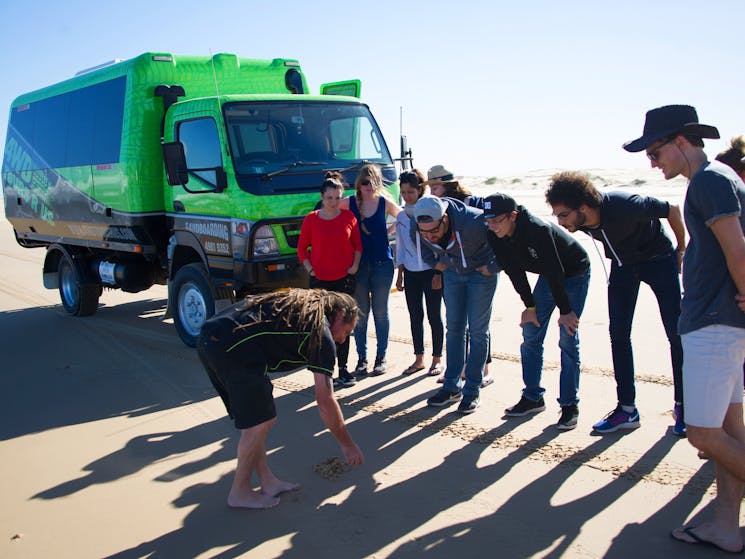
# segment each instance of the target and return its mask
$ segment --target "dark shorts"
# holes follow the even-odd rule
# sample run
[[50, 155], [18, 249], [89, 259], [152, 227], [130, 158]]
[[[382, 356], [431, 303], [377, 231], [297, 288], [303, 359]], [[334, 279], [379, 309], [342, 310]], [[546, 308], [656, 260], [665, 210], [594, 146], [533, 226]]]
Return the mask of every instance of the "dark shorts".
[[262, 363], [239, 363], [226, 354], [224, 345], [220, 341], [220, 332], [212, 332], [206, 325], [197, 343], [198, 355], [213, 385], [223, 401], [228, 414], [234, 421], [236, 428], [245, 429], [261, 424], [276, 417], [276, 410], [273, 397], [273, 386], [265, 370], [266, 365]]

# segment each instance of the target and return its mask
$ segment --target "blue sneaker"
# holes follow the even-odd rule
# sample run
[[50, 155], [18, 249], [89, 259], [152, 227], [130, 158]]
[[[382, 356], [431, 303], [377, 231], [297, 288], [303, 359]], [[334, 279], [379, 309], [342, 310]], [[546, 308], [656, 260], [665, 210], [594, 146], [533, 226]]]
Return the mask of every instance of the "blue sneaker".
[[686, 425], [684, 419], [684, 415], [683, 404], [675, 402], [673, 410], [674, 425], [672, 431], [674, 435], [681, 437], [686, 437]]
[[599, 433], [609, 433], [614, 432], [620, 429], [634, 429], [640, 427], [640, 416], [637, 408], [631, 413], [624, 411], [620, 405], [612, 411], [601, 421], [593, 425], [594, 430]]

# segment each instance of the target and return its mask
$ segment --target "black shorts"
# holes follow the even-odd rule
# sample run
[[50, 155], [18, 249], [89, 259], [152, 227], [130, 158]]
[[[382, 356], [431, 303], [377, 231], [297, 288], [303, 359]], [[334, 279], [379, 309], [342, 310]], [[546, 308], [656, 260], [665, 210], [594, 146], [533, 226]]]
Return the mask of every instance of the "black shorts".
[[240, 363], [226, 354], [224, 346], [220, 340], [219, 332], [213, 332], [206, 324], [197, 344], [198, 355], [213, 385], [222, 399], [228, 414], [234, 421], [236, 428], [245, 429], [261, 424], [276, 417], [276, 409], [273, 397], [273, 385], [265, 372], [266, 363]]

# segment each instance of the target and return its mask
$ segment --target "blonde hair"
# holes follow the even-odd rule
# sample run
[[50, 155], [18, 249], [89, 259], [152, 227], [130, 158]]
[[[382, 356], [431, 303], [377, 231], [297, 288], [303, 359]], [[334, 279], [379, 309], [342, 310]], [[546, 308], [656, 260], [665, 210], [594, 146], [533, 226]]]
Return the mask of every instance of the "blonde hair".
[[361, 191], [360, 187], [363, 180], [368, 179], [373, 189], [373, 194], [376, 196], [383, 196], [390, 199], [390, 195], [384, 187], [382, 173], [380, 167], [374, 164], [366, 164], [360, 168], [360, 169], [355, 180], [356, 195], [358, 207], [362, 200]]

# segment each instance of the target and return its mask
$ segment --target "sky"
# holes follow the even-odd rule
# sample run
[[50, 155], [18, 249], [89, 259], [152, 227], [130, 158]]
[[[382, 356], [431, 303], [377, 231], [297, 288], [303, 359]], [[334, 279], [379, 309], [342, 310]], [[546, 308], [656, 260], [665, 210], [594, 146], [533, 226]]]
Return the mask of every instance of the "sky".
[[723, 139], [706, 141], [710, 159], [727, 146], [730, 137], [745, 133], [745, 50], [745, 3], [741, 0], [626, 0], [622, 2], [571, 0], [381, 0], [377, 1], [235, 0], [231, 2], [126, 0], [117, 2], [80, 0], [1, 2], [0, 88], [0, 137], [5, 138], [9, 106], [17, 95], [70, 78], [78, 71], [114, 59], [127, 59], [149, 51], [194, 55], [227, 52], [250, 58], [293, 58], [299, 60], [312, 93], [318, 93], [322, 83], [356, 78], [362, 80], [362, 100], [371, 107], [394, 157], [399, 155], [399, 137], [402, 129], [413, 152], [415, 165], [423, 170], [440, 163], [459, 176], [505, 176], [541, 169], [641, 168], [649, 165], [643, 154], [628, 154], [620, 145], [641, 135], [646, 110], [666, 104], [695, 105], [701, 122], [718, 127]]

